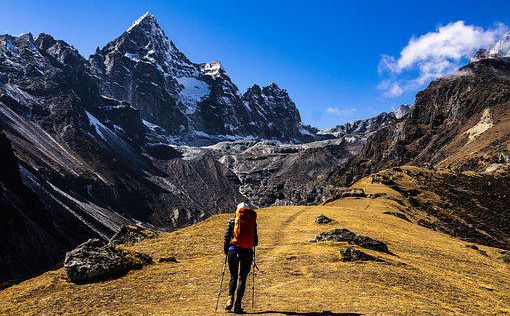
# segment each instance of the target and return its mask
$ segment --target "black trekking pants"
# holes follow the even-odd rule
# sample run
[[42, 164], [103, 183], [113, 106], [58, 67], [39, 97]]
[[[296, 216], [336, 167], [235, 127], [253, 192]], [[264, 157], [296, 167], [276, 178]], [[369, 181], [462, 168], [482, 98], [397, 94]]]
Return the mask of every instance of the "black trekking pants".
[[245, 290], [247, 280], [251, 267], [253, 259], [253, 254], [251, 249], [246, 249], [238, 248], [234, 251], [229, 251], [228, 256], [228, 263], [230, 274], [229, 291], [229, 295], [233, 297], [236, 292], [236, 300], [235, 304], [240, 306]]

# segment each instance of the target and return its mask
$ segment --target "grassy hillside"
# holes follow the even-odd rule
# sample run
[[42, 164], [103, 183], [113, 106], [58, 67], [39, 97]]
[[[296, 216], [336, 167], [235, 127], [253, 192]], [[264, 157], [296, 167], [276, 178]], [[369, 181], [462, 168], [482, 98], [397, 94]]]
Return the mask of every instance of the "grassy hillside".
[[[478, 250], [467, 247], [474, 244], [415, 223], [420, 212], [411, 213], [408, 206], [400, 200], [402, 194], [387, 186], [364, 179], [355, 185], [364, 188], [367, 193], [387, 193], [387, 196], [375, 198], [343, 198], [324, 206], [300, 207], [275, 207], [258, 210], [260, 245], [257, 252], [258, 264], [261, 270], [256, 279], [256, 304], [253, 310], [250, 305], [251, 292], [248, 288], [244, 306], [251, 313], [268, 315], [312, 315], [330, 310], [334, 316], [343, 313], [355, 313], [371, 315], [463, 314], [470, 315], [491, 315], [510, 314], [510, 266], [502, 260], [502, 249], [477, 244]], [[201, 223], [139, 243], [129, 247], [153, 256], [155, 263], [118, 279], [86, 285], [76, 285], [68, 282], [63, 269], [52, 271], [0, 292], [0, 314], [145, 315], [213, 315], [219, 277], [223, 262], [222, 239], [226, 221], [230, 215], [225, 214], [212, 217]], [[384, 260], [383, 262], [341, 262], [341, 250], [348, 244], [336, 242], [313, 243], [307, 242], [319, 233], [334, 228], [345, 228], [384, 242], [395, 256], [364, 249], [363, 251]], [[313, 221], [321, 213], [336, 221], [330, 224], [318, 225]], [[175, 255], [178, 263], [158, 263], [158, 258]], [[411, 222], [385, 212], [401, 213], [407, 211]], [[221, 308], [226, 300], [225, 294], [221, 300]]]

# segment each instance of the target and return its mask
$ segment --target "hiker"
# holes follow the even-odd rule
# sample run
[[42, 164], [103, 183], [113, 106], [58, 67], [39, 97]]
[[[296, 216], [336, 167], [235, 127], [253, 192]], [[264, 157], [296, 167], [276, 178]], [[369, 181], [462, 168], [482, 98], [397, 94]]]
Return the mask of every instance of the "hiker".
[[243, 313], [243, 309], [241, 305], [242, 300], [245, 290], [247, 278], [249, 274], [253, 260], [253, 250], [258, 244], [257, 222], [256, 224], [257, 213], [245, 203], [240, 203], [237, 207], [235, 217], [229, 219], [226, 230], [224, 240], [224, 252], [228, 259], [228, 265], [230, 274], [229, 293], [229, 299], [224, 309], [230, 311], [234, 306], [234, 313]]

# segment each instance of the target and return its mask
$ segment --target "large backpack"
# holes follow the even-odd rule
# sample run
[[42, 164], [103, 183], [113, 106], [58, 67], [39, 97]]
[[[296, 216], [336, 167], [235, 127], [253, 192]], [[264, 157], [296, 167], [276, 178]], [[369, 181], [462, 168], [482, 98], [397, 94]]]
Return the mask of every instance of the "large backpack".
[[242, 208], [236, 212], [234, 227], [234, 232], [231, 244], [237, 247], [249, 249], [253, 248], [254, 244], [254, 238], [256, 222], [257, 215], [255, 211], [249, 208]]

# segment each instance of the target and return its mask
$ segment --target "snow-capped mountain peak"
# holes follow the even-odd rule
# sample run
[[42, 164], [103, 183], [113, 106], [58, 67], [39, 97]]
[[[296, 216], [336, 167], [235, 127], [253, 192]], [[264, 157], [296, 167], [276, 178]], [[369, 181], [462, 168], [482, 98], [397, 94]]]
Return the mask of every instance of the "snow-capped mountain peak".
[[155, 21], [155, 17], [152, 15], [147, 11], [144, 15], [140, 16], [127, 30], [127, 32], [131, 31], [134, 28], [140, 25], [147, 24], [151, 25], [149, 24], [158, 23]]
[[492, 58], [497, 57], [510, 57], [510, 32], [508, 32], [488, 51], [487, 55]]
[[397, 120], [407, 115], [410, 111], [412, 106], [408, 104], [402, 104], [393, 111], [394, 114]]
[[510, 31], [504, 35], [491, 47], [487, 49], [483, 48], [479, 49], [471, 58], [469, 62], [476, 62], [482, 59], [491, 58], [506, 58], [510, 57]]
[[313, 138], [308, 134], [304, 136], [300, 131], [301, 123], [299, 112], [285, 90], [272, 83], [253, 94], [253, 100], [245, 100], [227, 74], [219, 61], [200, 64], [191, 62], [174, 44], [167, 36], [153, 15], [146, 13], [139, 18], [122, 34], [90, 57], [90, 73], [94, 75], [103, 95], [114, 99], [128, 102], [140, 111], [141, 119], [159, 126], [166, 133], [165, 137], [185, 137], [192, 138], [198, 135], [206, 135], [212, 139], [220, 137], [255, 137], [297, 142]]

